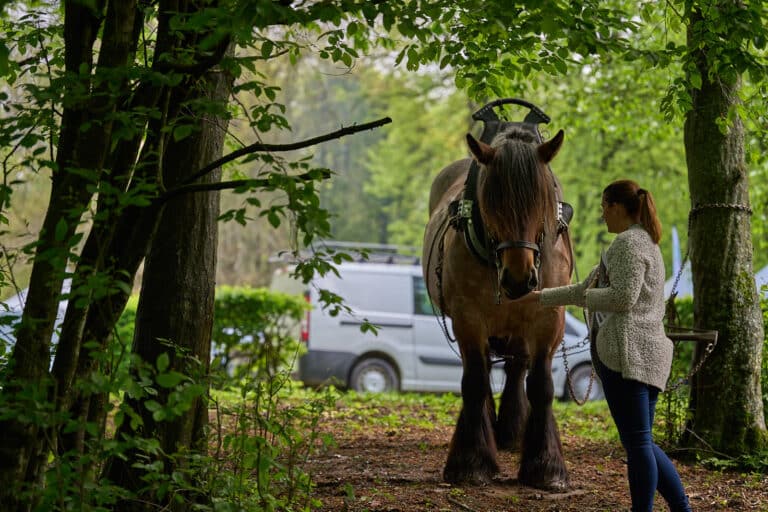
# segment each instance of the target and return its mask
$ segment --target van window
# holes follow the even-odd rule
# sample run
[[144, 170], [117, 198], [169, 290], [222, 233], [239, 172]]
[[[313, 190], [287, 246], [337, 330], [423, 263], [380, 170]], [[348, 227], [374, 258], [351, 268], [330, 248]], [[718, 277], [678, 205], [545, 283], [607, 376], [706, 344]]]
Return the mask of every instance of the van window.
[[346, 272], [342, 271], [343, 279], [335, 279], [330, 287], [343, 298], [348, 305], [358, 310], [375, 311], [391, 313], [411, 314], [413, 307], [412, 303], [411, 280], [411, 275], [373, 272]]
[[433, 315], [437, 310], [436, 306], [434, 312], [432, 306], [423, 277], [419, 276], [414, 276], [413, 279], [414, 301], [414, 313], [422, 315]]

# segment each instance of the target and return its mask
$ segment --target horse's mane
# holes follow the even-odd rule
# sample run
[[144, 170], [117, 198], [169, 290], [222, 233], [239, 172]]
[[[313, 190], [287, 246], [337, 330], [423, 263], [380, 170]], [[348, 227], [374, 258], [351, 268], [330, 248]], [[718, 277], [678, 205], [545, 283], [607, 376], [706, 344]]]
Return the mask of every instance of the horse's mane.
[[543, 221], [547, 232], [552, 231], [556, 218], [556, 201], [553, 174], [540, 164], [534, 134], [518, 128], [512, 128], [498, 134], [490, 144], [497, 150], [494, 158], [481, 175], [479, 191], [479, 203], [484, 220], [492, 235], [505, 237], [512, 236], [518, 238], [529, 223]]

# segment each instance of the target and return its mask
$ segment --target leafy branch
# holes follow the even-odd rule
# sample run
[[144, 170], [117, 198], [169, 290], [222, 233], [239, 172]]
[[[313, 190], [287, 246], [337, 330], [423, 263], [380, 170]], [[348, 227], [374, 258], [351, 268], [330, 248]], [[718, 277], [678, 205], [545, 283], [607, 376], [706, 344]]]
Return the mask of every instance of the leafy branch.
[[[277, 144], [255, 143], [232, 152], [210, 163], [182, 182], [180, 186], [166, 192], [165, 196], [177, 194], [179, 189], [187, 187], [195, 181], [221, 166], [242, 156], [258, 152], [287, 152], [313, 146], [325, 142], [363, 131], [376, 128], [392, 122], [391, 118], [387, 117], [375, 121], [359, 125], [355, 124], [330, 133], [302, 141], [286, 144]], [[207, 190], [218, 190], [222, 188], [195, 188], [194, 191]], [[210, 187], [214, 184], [200, 184]], [[251, 183], [255, 180], [243, 180]], [[188, 191], [193, 189], [184, 188]]]

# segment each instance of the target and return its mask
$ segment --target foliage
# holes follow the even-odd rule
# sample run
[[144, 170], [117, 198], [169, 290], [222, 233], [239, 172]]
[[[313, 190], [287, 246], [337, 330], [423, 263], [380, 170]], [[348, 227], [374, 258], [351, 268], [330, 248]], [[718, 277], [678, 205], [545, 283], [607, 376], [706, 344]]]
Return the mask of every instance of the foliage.
[[[45, 475], [46, 485], [42, 494], [36, 486], [23, 491], [34, 494], [41, 510], [69, 510], [74, 506], [87, 511], [110, 511], [117, 500], [137, 500], [141, 497], [105, 479], [92, 480], [94, 465], [97, 469], [112, 456], [125, 457], [140, 453], [138, 464], [145, 470], [142, 494], [151, 493], [156, 496], [173, 496], [172, 501], [201, 510], [310, 510], [313, 506], [310, 476], [301, 471], [300, 465], [312, 452], [333, 441], [318, 431], [319, 420], [336, 399], [336, 393], [332, 388], [320, 393], [304, 391], [290, 379], [291, 361], [296, 356], [297, 344], [291, 336], [291, 325], [302, 317], [307, 305], [301, 298], [261, 289], [223, 287], [217, 291], [216, 325], [222, 328], [237, 325], [239, 335], [264, 333], [265, 343], [236, 344], [234, 334], [217, 340], [222, 354], [244, 353], [248, 363], [241, 361], [233, 376], [217, 380], [224, 391], [215, 392], [209, 399], [216, 421], [208, 434], [210, 454], [183, 452], [162, 454], [167, 466], [149, 460], [161, 450], [155, 437], [125, 436], [119, 439], [99, 435], [87, 441], [86, 456], [76, 452], [66, 453], [54, 459]], [[115, 340], [108, 351], [100, 355], [100, 363], [116, 370], [108, 374], [95, 371], [90, 380], [81, 383], [90, 393], [123, 394], [147, 398], [145, 404], [159, 423], [172, 423], [189, 407], [195, 397], [206, 395], [208, 376], [200, 374], [183, 375], [169, 368], [169, 358], [164, 354], [152, 365], [123, 352], [132, 337], [138, 297], [132, 297], [117, 324]], [[0, 403], [1, 414], [25, 415], [31, 423], [60, 424], [65, 430], [75, 426], [76, 419], [55, 413], [41, 397], [31, 396], [21, 404]], [[112, 425], [116, 428], [123, 422], [141, 422], [140, 416], [126, 404], [110, 404]], [[164, 402], [155, 400], [158, 389], [173, 389]], [[88, 424], [88, 432], [99, 432], [96, 424]], [[201, 367], [200, 361], [189, 360], [193, 366]], [[190, 357], [177, 352], [177, 357]]]
[[[410, 186], [396, 186], [399, 174], [419, 176], [425, 168], [434, 173], [452, 159], [466, 154], [461, 135], [470, 128], [461, 96], [448, 83], [455, 70], [450, 64], [438, 72], [433, 68], [423, 69], [420, 74], [389, 69], [390, 54], [368, 47], [367, 55], [359, 51], [352, 68], [345, 69], [303, 51], [289, 42], [297, 34], [283, 29], [270, 34], [270, 58], [241, 69], [233, 115], [231, 149], [242, 147], [238, 141], [254, 136], [278, 143], [313, 136], [319, 126], [349, 125], [374, 115], [387, 114], [394, 118], [392, 127], [340, 141], [338, 147], [322, 146], [300, 156], [311, 157], [312, 167], [334, 169], [334, 179], [315, 186], [324, 209], [328, 210], [331, 238], [417, 246], [425, 185], [415, 178]], [[674, 58], [684, 40], [683, 28], [673, 9], [656, 9], [652, 3], [643, 3], [638, 12], [636, 3], [613, 2], [599, 15], [607, 17], [609, 9], [640, 13], [643, 21], [610, 44], [634, 47], [611, 54], [595, 46], [598, 56], [586, 53], [563, 59], [569, 72], [552, 76], [536, 61], [529, 62], [531, 77], [524, 78], [492, 62], [501, 94], [488, 90], [479, 96], [519, 95], [541, 106], [553, 119], [550, 129], [565, 128], [567, 141], [553, 166], [576, 213], [571, 231], [576, 239], [578, 274], [585, 275], [609, 241], [599, 220], [599, 186], [616, 177], [630, 176], [654, 192], [664, 226], [663, 252], [669, 268], [671, 248], [667, 234], [673, 225], [679, 230], [683, 247], [687, 244], [687, 214], [690, 208], [679, 122], [665, 119], [658, 101], [681, 70]], [[277, 233], [269, 233], [271, 219], [293, 218], [285, 207], [264, 214], [242, 194], [223, 194], [224, 218], [248, 223], [248, 230], [236, 221], [221, 225], [218, 282], [264, 285], [270, 275], [266, 254], [290, 246], [294, 237], [283, 221]], [[765, 86], [757, 83], [745, 86], [745, 105], [752, 128], [747, 147], [750, 158], [755, 269], [768, 264], [766, 221], [766, 149], [764, 123]], [[28, 192], [15, 186], [16, 200], [10, 213], [19, 212], [35, 230], [35, 216], [23, 210], [44, 202], [20, 196], [38, 191], [38, 185]], [[235, 177], [252, 176], [273, 164], [258, 158], [228, 169]], [[542, 5], [531, 19], [543, 14], [553, 17], [552, 26], [581, 18]], [[260, 205], [282, 200], [279, 189], [270, 191], [258, 190]], [[364, 34], [362, 25], [356, 21], [346, 28], [347, 38]], [[282, 128], [265, 134], [257, 130], [269, 118]], [[431, 141], [444, 141], [450, 148], [450, 156], [437, 153]], [[443, 105], [417, 116], [407, 110], [438, 103]], [[573, 10], [586, 13], [597, 4], [573, 3]], [[286, 161], [272, 154], [283, 170], [289, 172]], [[347, 208], [351, 197], [359, 201], [360, 208]], [[450, 32], [443, 31], [421, 38], [446, 37]], [[489, 38], [483, 45], [496, 46], [498, 41]], [[416, 47], [404, 57], [421, 55]], [[15, 228], [22, 229], [21, 220], [11, 220]], [[421, 13], [414, 11], [408, 18], [414, 21]], [[378, 156], [379, 149], [387, 152], [387, 159]], [[409, 163], [418, 155], [428, 159]], [[594, 19], [589, 26], [597, 28], [600, 24]], [[469, 59], [461, 69], [473, 66]], [[307, 211], [307, 218], [320, 213]], [[388, 174], [394, 179], [381, 181]]]
[[[35, 242], [26, 237], [23, 250], [3, 251], [0, 286], [13, 285], [12, 265], [32, 253], [39, 278], [33, 282], [36, 303], [27, 310], [18, 353], [33, 355], [32, 344], [46, 342], [55, 300], [50, 293], [74, 267], [82, 306], [68, 313], [67, 326], [83, 325], [89, 303], [103, 299], [93, 281], [110, 284], [116, 295], [128, 295], [136, 270], [121, 266], [120, 257], [150, 239], [152, 212], [174, 188], [163, 172], [165, 142], [184, 139], [197, 130], [202, 114], [218, 114], [222, 121], [239, 116], [260, 141], [263, 134], [313, 122], [300, 117], [289, 123], [289, 99], [278, 99], [279, 88], [270, 80], [268, 62], [283, 54], [294, 63], [308, 53], [346, 69], [375, 45], [399, 52], [393, 59], [411, 69], [434, 64], [456, 74], [456, 85], [476, 101], [525, 89], [520, 82], [528, 82], [562, 112], [579, 103], [573, 98], [605, 98], [573, 116], [579, 153], [564, 157], [564, 182], [575, 191], [577, 209], [589, 220], [579, 245], [585, 248], [580, 257], [592, 262], [602, 241], [589, 221], [597, 212], [594, 189], [607, 176], [583, 172], [585, 167], [640, 175], [669, 207], [665, 217], [675, 223], [685, 218], [685, 198], [679, 198], [682, 161], [672, 126], [661, 125], [651, 107], [660, 103], [668, 119], [678, 119], [691, 105], [690, 95], [703, 81], [693, 60], [696, 49], [711, 45], [708, 64], [711, 74], [727, 82], [745, 75], [751, 96], [720, 120], [724, 131], [737, 114], [748, 116], [756, 135], [748, 141], [757, 184], [766, 171], [764, 122], [765, 6], [757, 1], [732, 4], [705, 2], [642, 3], [637, 17], [634, 2], [583, 0], [568, 3], [459, 0], [454, 2], [247, 2], [223, 0], [187, 13], [160, 12], [154, 3], [141, 3], [146, 21], [136, 56], [128, 55], [126, 65], [109, 66], [108, 43], [67, 54], [74, 65], [64, 66], [63, 11], [56, 2], [13, 2], [26, 7], [13, 19], [5, 9], [0, 24], [7, 37], [0, 45], [0, 73], [10, 86], [2, 92], [0, 223], [9, 223], [8, 208], [21, 201], [18, 184], [33, 175], [50, 176], [54, 187], [45, 224]], [[376, 206], [375, 213], [361, 207], [348, 232], [407, 242], [418, 240], [411, 225], [417, 223], [425, 189], [407, 190], [402, 185], [412, 165], [437, 169], [446, 162], [427, 163], [459, 151], [440, 129], [460, 125], [459, 96], [452, 96], [446, 116], [428, 99], [431, 85], [413, 87], [432, 138], [445, 142], [445, 156], [436, 147], [405, 145], [405, 134], [366, 139], [388, 158], [365, 169], [369, 174], [346, 190], [367, 192], [366, 206]], [[286, 159], [263, 150], [231, 165], [241, 199], [221, 216], [243, 226], [254, 216], [273, 228], [290, 223], [289, 245], [296, 250], [332, 232], [329, 214], [321, 205], [318, 192], [330, 165], [312, 165], [305, 155]], [[140, 398], [161, 423], [180, 416], [205, 386], [199, 376], [174, 373], [164, 358], [135, 363], [133, 374], [123, 374], [120, 365], [104, 364], [105, 372], [79, 374], [73, 384], [50, 386], [65, 398], [73, 390]], [[68, 475], [83, 474], [70, 489], [93, 489], [101, 484], [90, 469], [105, 457], [157, 452], [151, 438], [105, 440], [102, 423], [88, 423], [93, 459], [53, 457], [50, 496], [65, 499]], [[3, 419], [41, 428], [40, 438], [58, 439], [62, 429], [74, 428], [58, 400], [48, 401], [43, 391], [51, 376], [41, 360], [28, 368], [30, 395], [3, 406]], [[283, 426], [267, 423], [283, 384], [271, 381], [275, 366], [254, 378], [259, 415], [248, 417], [249, 402], [237, 413], [266, 438], [278, 439]], [[213, 65], [235, 77], [236, 100], [230, 106], [195, 99], [171, 101], [196, 87], [196, 78]], [[145, 468], [157, 496], [189, 484], [187, 468], [204, 467], [208, 461], [183, 453], [174, 465]], [[240, 467], [258, 470], [259, 506], [276, 507], [268, 480], [279, 471], [277, 442]], [[73, 349], [59, 351], [56, 359], [85, 367], [100, 354], [100, 344], [78, 338], [74, 327], [61, 339]], [[104, 36], [96, 2], [69, 2], [78, 22], [92, 22], [94, 38]], [[709, 16], [687, 28], [680, 7], [706, 10]], [[365, 98], [365, 108], [351, 109], [351, 116], [381, 107], [357, 91], [345, 98]], [[557, 94], [558, 84], [537, 88], [550, 74], [567, 83], [567, 91]], [[241, 49], [231, 58], [215, 59], [231, 39]], [[174, 50], [163, 53], [164, 32], [157, 27], [171, 28]], [[347, 212], [352, 196], [338, 195], [335, 214]], [[328, 268], [314, 258], [304, 265], [305, 275]], [[138, 415], [122, 404], [118, 421], [137, 421]], [[117, 221], [129, 222], [135, 238], [121, 238]], [[765, 189], [756, 187], [755, 208], [765, 203]], [[161, 388], [172, 389], [163, 403], [152, 398]], [[666, 81], [667, 95], [660, 100], [652, 93]], [[34, 447], [34, 453], [57, 453], [48, 444]], [[651, 69], [655, 72], [648, 88], [637, 91]], [[99, 254], [82, 250], [90, 237]], [[402, 165], [402, 172], [388, 173], [385, 164]], [[326, 197], [336, 196], [344, 187], [333, 184]], [[423, 123], [402, 123], [411, 130], [425, 130]], [[246, 143], [232, 139], [229, 146], [244, 150]], [[650, 37], [659, 25], [665, 28], [661, 37]], [[350, 169], [360, 164], [359, 157], [348, 159]], [[407, 101], [395, 109], [408, 115]], [[686, 27], [693, 39], [681, 42]], [[259, 365], [275, 359], [254, 359]], [[77, 460], [86, 467], [67, 466]]]
[[[637, 24], [622, 11], [598, 2], [589, 0], [565, 4], [530, 2], [519, 2], [511, 5], [502, 1], [482, 2], [475, 0], [464, 0], [440, 5], [424, 5], [418, 21], [406, 16], [398, 26], [399, 31], [415, 40], [400, 51], [397, 59], [406, 61], [409, 70], [424, 64], [438, 63], [441, 68], [450, 67], [455, 70], [457, 86], [468, 91], [471, 98], [502, 96], [507, 92], [503, 85], [509, 81], [525, 81], [535, 74], [565, 75], [576, 54], [583, 56], [599, 53], [621, 52], [627, 49], [625, 34], [634, 30]], [[428, 27], [429, 31], [425, 35], [423, 29]]]
[[243, 378], [257, 370], [265, 372], [267, 377], [275, 375], [280, 371], [289, 371], [293, 368], [299, 348], [297, 337], [299, 324], [310, 305], [300, 297], [267, 290], [225, 286], [217, 288], [214, 310], [214, 320], [212, 340], [214, 358], [213, 367], [223, 369], [232, 376]]
[[377, 110], [393, 117], [397, 122], [397, 129], [389, 130], [384, 138], [365, 152], [369, 177], [362, 190], [380, 201], [384, 240], [378, 241], [417, 248], [422, 244], [423, 228], [428, 218], [429, 193], [432, 179], [444, 167], [453, 161], [467, 157], [465, 134], [468, 130], [469, 111], [464, 95], [447, 86], [438, 76], [403, 77], [393, 74], [387, 81], [380, 73], [370, 72], [364, 79], [367, 91], [375, 97]]
[[[315, 452], [333, 443], [333, 439], [319, 430], [321, 418], [337, 399], [337, 392], [329, 388], [319, 393], [303, 391], [290, 381], [287, 373], [281, 372], [266, 378], [245, 378], [227, 391], [214, 393], [216, 424], [212, 431], [212, 445], [216, 446], [202, 471], [203, 485], [211, 497], [211, 506], [200, 510], [284, 510], [288, 511], [311, 510], [318, 505], [312, 497], [312, 479], [300, 466]], [[253, 368], [255, 375], [267, 375], [267, 367]]]

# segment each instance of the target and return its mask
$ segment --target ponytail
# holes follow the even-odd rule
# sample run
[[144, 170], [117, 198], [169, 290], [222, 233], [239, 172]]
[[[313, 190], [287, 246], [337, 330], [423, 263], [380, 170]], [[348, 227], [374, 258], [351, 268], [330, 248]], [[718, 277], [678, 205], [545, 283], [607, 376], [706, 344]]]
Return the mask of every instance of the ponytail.
[[654, 243], [658, 245], [661, 239], [662, 231], [661, 223], [657, 215], [655, 204], [652, 194], [644, 189], [638, 189], [639, 205], [639, 211], [640, 223], [649, 234]]
[[635, 182], [631, 180], [620, 180], [612, 183], [604, 189], [603, 195], [609, 203], [619, 203], [624, 206], [628, 214], [637, 220], [649, 234], [654, 243], [658, 245], [660, 241], [662, 232], [661, 227], [661, 223], [658, 217], [652, 194], [648, 191], [642, 188]]

